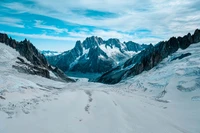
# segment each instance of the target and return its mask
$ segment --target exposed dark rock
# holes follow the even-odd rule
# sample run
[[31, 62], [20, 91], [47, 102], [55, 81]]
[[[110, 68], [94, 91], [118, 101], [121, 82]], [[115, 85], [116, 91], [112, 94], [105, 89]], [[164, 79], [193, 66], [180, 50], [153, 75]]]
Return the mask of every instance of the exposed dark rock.
[[[159, 63], [165, 58], [175, 52], [180, 48], [182, 49], [186, 49], [190, 44], [200, 42], [200, 30], [197, 29], [193, 35], [189, 34], [183, 37], [179, 37], [177, 38], [173, 37], [166, 41], [161, 42], [156, 45], [155, 46], [151, 45], [147, 48], [138, 54], [129, 59], [121, 66], [109, 71], [98, 78], [95, 81], [104, 83], [109, 84], [114, 84], [119, 82], [122, 80], [127, 78], [128, 77], [137, 75], [143, 72], [151, 69]], [[189, 53], [186, 54], [179, 57], [180, 59], [190, 55]]]
[[99, 46], [99, 44], [103, 44], [104, 42], [102, 38], [93, 36], [91, 37], [87, 37], [83, 42], [83, 44], [84, 48], [89, 49], [90, 48], [94, 48], [95, 46]]
[[103, 42], [106, 44], [106, 47], [110, 47], [113, 48], [115, 47], [118, 48], [123, 54], [124, 50], [123, 48], [126, 47], [123, 45], [126, 45], [122, 43], [118, 40], [120, 39], [113, 38], [109, 39], [106, 41]]
[[191, 53], [185, 53], [187, 54], [183, 54], [177, 57], [176, 57], [171, 60], [172, 61], [179, 59], [179, 60], [191, 55]]
[[144, 45], [141, 45], [137, 43], [130, 41], [129, 42], [125, 42], [125, 43], [127, 47], [128, 52], [129, 51], [133, 51], [137, 52], [142, 50], [146, 48], [144, 47], [147, 45], [142, 44]]
[[37, 65], [30, 64], [25, 62], [24, 59], [23, 59], [19, 57], [16, 58], [20, 61], [16, 61], [17, 64], [12, 66], [14, 68], [18, 70], [19, 72], [26, 73], [34, 75], [38, 75], [43, 77], [51, 79], [50, 78], [50, 74], [48, 70], [46, 68], [42, 67], [41, 67]]
[[2, 96], [0, 96], [0, 100], [1, 99], [5, 100], [6, 98]]
[[192, 36], [193, 42], [196, 43], [200, 42], [200, 30], [198, 29], [196, 30], [195, 30], [194, 34]]
[[16, 58], [23, 63], [25, 63], [24, 59], [23, 59], [19, 57]]
[[[41, 68], [34, 65], [29, 64], [25, 63], [21, 63], [21, 65], [13, 65], [12, 67], [18, 70], [19, 72], [26, 73], [34, 75], [38, 75], [43, 77], [48, 78], [50, 79], [50, 75], [48, 70], [46, 69]], [[17, 63], [19, 63], [18, 61]]]
[[194, 42], [195, 43], [190, 33], [187, 34], [189, 35], [185, 35], [184, 37], [178, 37], [179, 44], [182, 44], [180, 45], [178, 46], [182, 49], [185, 49], [191, 44]]

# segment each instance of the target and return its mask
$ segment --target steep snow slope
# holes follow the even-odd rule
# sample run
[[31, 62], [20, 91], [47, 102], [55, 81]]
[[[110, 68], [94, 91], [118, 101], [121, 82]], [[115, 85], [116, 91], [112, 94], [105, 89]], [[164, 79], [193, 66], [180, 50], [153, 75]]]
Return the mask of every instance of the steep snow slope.
[[[85, 79], [81, 79], [76, 83], [70, 83], [66, 84], [59, 82], [52, 81], [36, 76], [20, 74], [16, 72], [9, 72], [13, 69], [8, 70], [1, 65], [2, 68], [7, 71], [4, 76], [8, 73], [7, 76], [11, 75], [25, 83], [26, 88], [21, 87], [22, 91], [18, 91], [15, 86], [16, 92], [9, 91], [9, 83], [3, 87], [1, 83], [1, 88], [7, 88], [8, 91], [5, 91], [0, 95], [7, 99], [4, 100], [0, 98], [0, 133], [11, 133], [15, 132], [24, 133], [92, 133], [164, 133], [200, 133], [200, 118], [199, 114], [200, 110], [200, 91], [199, 87], [200, 69], [200, 59], [199, 55], [200, 49], [200, 43], [192, 45], [187, 50], [180, 50], [168, 58], [164, 60], [155, 68], [115, 85], [107, 85], [96, 83], [90, 83]], [[1, 78], [0, 81], [5, 83], [10, 81], [14, 84], [18, 84], [17, 80], [12, 80]], [[191, 55], [181, 59], [175, 59], [186, 53], [191, 53]], [[0, 74], [2, 76], [2, 70]]]
[[[115, 61], [118, 66], [120, 62], [121, 63], [125, 62], [124, 61], [122, 61], [127, 59], [131, 57], [137, 53], [133, 51], [127, 51], [123, 53], [120, 51], [120, 49], [114, 46], [110, 47], [111, 46], [107, 46], [103, 44], [102, 44], [99, 46], [101, 50], [105, 52], [107, 56], [111, 58]], [[103, 59], [105, 59], [107, 58], [101, 55], [99, 56]], [[120, 60], [122, 59], [123, 59], [124, 60]]]

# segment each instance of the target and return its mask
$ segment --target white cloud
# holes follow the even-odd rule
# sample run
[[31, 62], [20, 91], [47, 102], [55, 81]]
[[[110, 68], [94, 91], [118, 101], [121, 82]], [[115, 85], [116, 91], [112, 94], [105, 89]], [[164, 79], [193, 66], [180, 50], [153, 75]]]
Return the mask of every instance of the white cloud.
[[121, 42], [128, 41], [133, 41], [139, 43], [143, 43], [147, 44], [151, 43], [155, 44], [160, 41], [163, 41], [160, 39], [152, 37], [142, 38], [137, 37], [137, 35], [132, 35], [125, 33], [123, 33], [115, 31], [96, 30], [95, 30], [88, 33], [87, 31], [83, 32], [84, 31], [78, 32], [68, 32], [68, 36], [65, 37], [55, 36], [44, 34], [27, 34], [15, 32], [5, 31], [0, 31], [0, 32], [15, 36], [22, 37], [32, 40], [32, 39], [49, 40], [47, 41], [51, 40], [64, 41], [68, 41], [75, 42], [71, 45], [75, 45], [75, 43], [77, 40], [81, 40], [81, 41], [85, 40], [86, 37], [95, 36], [101, 37], [102, 39], [107, 40], [110, 38], [118, 38]]
[[53, 36], [48, 35], [44, 34], [27, 34], [15, 32], [4, 31], [0, 31], [1, 33], [5, 33], [9, 35], [19, 36], [20, 37], [24, 37], [29, 39], [30, 38], [39, 39], [54, 40], [59, 40], [62, 41], [60, 40], [65, 41], [76, 41], [77, 39], [78, 38], [67, 37]]
[[69, 32], [68, 31], [68, 29], [64, 29], [58, 28], [55, 26], [51, 25], [51, 26], [43, 24], [44, 22], [40, 20], [35, 20], [35, 24], [34, 27], [43, 29], [52, 30], [56, 32], [57, 33]]
[[[99, 30], [95, 30], [89, 33], [84, 31], [80, 32], [68, 32], [69, 36], [82, 39], [86, 35], [88, 36], [93, 34], [104, 37], [115, 37], [124, 40], [130, 39], [136, 42], [147, 43], [149, 39], [149, 43], [154, 43], [161, 40], [156, 38], [157, 37], [165, 40], [173, 36], [181, 36], [189, 32], [193, 32], [195, 29], [200, 27], [200, 9], [198, 8], [199, 0], [175, 0], [171, 1], [167, 0], [145, 0], [141, 2], [141, 0], [100, 0], [102, 1], [96, 0], [56, 0], [57, 1], [49, 0], [32, 0], [37, 4], [29, 6], [16, 2], [2, 5], [8, 8], [15, 9], [20, 13], [25, 12], [47, 16], [62, 20], [63, 21], [74, 23], [76, 24], [92, 26], [98, 27], [98, 29], [109, 29], [109, 31]], [[72, 11], [72, 9], [79, 9], [84, 10], [88, 9], [106, 12], [111, 12], [117, 14], [117, 16], [113, 18], [96, 19], [92, 17], [82, 15]], [[53, 30], [59, 33], [64, 31], [54, 26], [46, 26], [41, 23], [36, 23], [37, 28], [41, 28]], [[138, 29], [147, 29], [152, 32], [145, 34], [141, 37], [136, 34], [132, 35], [123, 33], [131, 33]], [[148, 37], [150, 33], [152, 37]]]
[[13, 27], [24, 28], [24, 24], [23, 26], [22, 21], [21, 19], [14, 18], [4, 17], [0, 17], [0, 21], [1, 19], [0, 24], [12, 26]]

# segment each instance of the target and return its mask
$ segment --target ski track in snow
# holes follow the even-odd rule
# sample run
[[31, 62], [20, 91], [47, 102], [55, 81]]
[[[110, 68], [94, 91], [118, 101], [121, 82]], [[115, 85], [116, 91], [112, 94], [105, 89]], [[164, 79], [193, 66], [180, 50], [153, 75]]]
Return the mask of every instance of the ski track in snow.
[[[200, 88], [199, 81], [200, 60], [199, 56], [200, 48], [200, 43], [192, 46], [186, 50], [180, 50], [176, 53], [166, 59], [153, 69], [115, 85], [107, 85], [96, 83], [87, 82], [87, 79], [80, 78], [77, 83], [62, 83], [36, 76], [19, 73], [10, 67], [15, 63], [14, 56], [18, 53], [10, 54], [6, 54], [9, 56], [0, 56], [0, 133], [88, 133], [200, 133]], [[170, 59], [189, 51], [192, 55], [182, 59], [170, 62]], [[12, 53], [10, 48], [4, 46], [3, 50], [7, 52]], [[13, 60], [10, 62], [6, 62], [8, 58]]]

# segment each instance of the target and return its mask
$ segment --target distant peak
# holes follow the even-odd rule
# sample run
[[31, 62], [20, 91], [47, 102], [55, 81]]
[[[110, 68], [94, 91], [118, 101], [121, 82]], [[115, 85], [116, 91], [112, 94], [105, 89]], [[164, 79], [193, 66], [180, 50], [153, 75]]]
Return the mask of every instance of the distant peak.
[[130, 43], [129, 44], [131, 43], [132, 44], [139, 44], [132, 41], [127, 41], [129, 42], [123, 42], [126, 44]]
[[88, 37], [83, 41], [83, 45], [86, 49], [96, 47], [94, 46], [98, 46], [103, 43], [104, 43], [103, 39], [99, 37], [95, 36], [90, 36], [92, 37]]
[[96, 36], [91, 36], [89, 37], [88, 37], [84, 40], [92, 40], [97, 39], [101, 39], [104, 40], [100, 37]]
[[80, 40], [76, 42], [75, 47], [77, 49], [82, 49], [83, 47], [83, 45]]
[[106, 46], [110, 46], [112, 48], [114, 46], [120, 49], [122, 49], [123, 46], [121, 45], [123, 45], [120, 41], [119, 39], [115, 38], [111, 38], [106, 41]]
[[112, 45], [116, 45], [121, 43], [119, 39], [115, 38], [111, 38], [106, 41], [107, 43], [108, 45], [108, 43]]
[[81, 45], [81, 41], [79, 40], [78, 40], [75, 45], [76, 46], [74, 47], [79, 46]]

